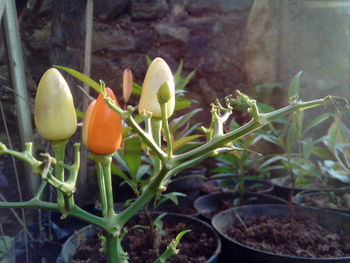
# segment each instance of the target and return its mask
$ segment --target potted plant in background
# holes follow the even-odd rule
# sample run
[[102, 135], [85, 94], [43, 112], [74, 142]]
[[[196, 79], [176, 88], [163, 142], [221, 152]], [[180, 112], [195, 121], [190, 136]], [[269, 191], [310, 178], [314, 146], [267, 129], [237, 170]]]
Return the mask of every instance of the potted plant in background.
[[[223, 127], [228, 115], [232, 113], [232, 104], [233, 98], [229, 96], [225, 98], [225, 107], [217, 103], [212, 104], [212, 121], [210, 127], [204, 129], [206, 141], [195, 147], [178, 154], [174, 154], [168, 120], [174, 110], [175, 101], [173, 77], [167, 64], [161, 59], [157, 58], [151, 63], [145, 78], [138, 110], [144, 122], [143, 129], [134, 118], [135, 108], [129, 105], [125, 110], [119, 106], [111, 89], [106, 88], [103, 82], [99, 84], [76, 71], [68, 68], [62, 68], [89, 85], [99, 92], [98, 98], [89, 107], [85, 116], [83, 134], [83, 142], [92, 154], [96, 164], [99, 195], [102, 215], [96, 215], [88, 212], [79, 207], [74, 201], [75, 183], [77, 179], [80, 161], [79, 144], [74, 145], [75, 152], [74, 159], [67, 164], [64, 155], [64, 148], [76, 128], [76, 119], [73, 100], [68, 87], [63, 78], [56, 69], [50, 69], [43, 77], [38, 89], [36, 108], [36, 121], [38, 130], [43, 137], [50, 141], [54, 152], [54, 157], [47, 153], [41, 155], [41, 161], [32, 155], [32, 143], [27, 143], [25, 152], [19, 152], [8, 148], [1, 142], [0, 147], [0, 154], [10, 154], [22, 160], [32, 168], [35, 174], [41, 175], [43, 182], [34, 197], [28, 201], [18, 202], [0, 202], [0, 208], [23, 208], [46, 209], [61, 212], [63, 218], [74, 217], [93, 225], [102, 230], [103, 238], [103, 250], [108, 263], [120, 262], [127, 263], [129, 259], [123, 243], [126, 233], [127, 225], [139, 211], [164, 189], [164, 184], [173, 176], [183, 170], [199, 163], [214, 153], [236, 150], [232, 143], [255, 130], [288, 113], [333, 103], [343, 103], [342, 99], [329, 96], [322, 99], [304, 102], [294, 100], [287, 107], [268, 113], [260, 113], [255, 101], [238, 91], [236, 95], [247, 103], [252, 118], [249, 122], [232, 131], [225, 133]], [[118, 149], [122, 140], [122, 128], [121, 119], [133, 130], [149, 150], [149, 154], [154, 164], [152, 174], [142, 189], [140, 195], [126, 208], [120, 212], [115, 212], [111, 172], [112, 154]], [[181, 232], [167, 248], [155, 256], [159, 262], [166, 260], [170, 256], [179, 252], [176, 247], [180, 238], [187, 230], [185, 226], [185, 232]], [[48, 184], [52, 185], [57, 192], [57, 202], [50, 202], [42, 200], [42, 194]], [[163, 143], [161, 134], [163, 128], [165, 136], [165, 143]], [[198, 235], [194, 231], [182, 237], [182, 241], [192, 233]], [[194, 237], [196, 242], [201, 241], [201, 237]]]
[[[287, 118], [279, 118], [274, 124], [270, 123], [266, 128], [257, 131], [257, 140], [263, 141], [277, 147], [276, 152], [270, 153], [264, 156], [264, 161], [260, 167], [264, 169], [267, 166], [274, 176], [271, 180], [274, 186], [274, 193], [278, 196], [289, 200], [295, 194], [304, 190], [313, 190], [339, 187], [340, 180], [329, 180], [329, 175], [327, 177], [318, 163], [323, 160], [333, 159], [328, 149], [322, 143], [326, 137], [313, 138], [308, 135], [309, 132], [320, 127], [320, 125], [331, 119], [335, 115], [330, 113], [325, 113], [320, 115], [309, 123], [305, 123], [304, 118], [304, 112], [298, 111]], [[300, 81], [301, 71], [292, 79], [288, 91], [289, 98], [297, 91], [298, 93], [300, 86]], [[263, 111], [268, 112], [274, 110], [263, 104]]]
[[[331, 155], [329, 159], [323, 160], [319, 164], [324, 175], [324, 180], [327, 186], [329, 181], [337, 180], [345, 184], [350, 184], [350, 144], [349, 140], [350, 132], [348, 127], [337, 118], [330, 126], [328, 130], [327, 136], [325, 136], [323, 141], [328, 150]], [[302, 205], [320, 207], [347, 213], [350, 211], [350, 191], [349, 187], [338, 187], [340, 188], [327, 190], [328, 189], [315, 190], [311, 192], [305, 191], [301, 192], [294, 197], [294, 202]]]
[[[251, 204], [282, 203], [286, 202], [282, 199], [269, 195], [273, 190], [273, 186], [268, 179], [270, 167], [266, 166], [262, 168], [259, 167], [263, 163], [264, 157], [256, 151], [255, 146], [257, 136], [254, 132], [235, 143], [236, 151], [227, 153], [219, 154], [215, 157], [217, 167], [209, 171], [214, 174], [208, 181], [203, 184], [202, 189], [206, 194], [196, 199], [194, 205], [200, 215], [210, 222], [213, 216], [221, 211], [234, 207]], [[238, 129], [239, 125], [233, 120], [230, 125], [230, 130]]]
[[[296, 206], [292, 206], [291, 199], [289, 204], [280, 205], [274, 204], [245, 206], [226, 210], [214, 216], [212, 223], [223, 239], [223, 255], [232, 255], [239, 261], [246, 262], [266, 263], [279, 262], [287, 263], [308, 262], [350, 262], [350, 253], [348, 236], [350, 233], [350, 228], [346, 227], [350, 218], [348, 216], [334, 212], [328, 212], [318, 209], [307, 208]], [[289, 90], [290, 102], [297, 101], [298, 97], [300, 81], [298, 74], [292, 81]], [[349, 109], [348, 105], [344, 103], [345, 109]]]

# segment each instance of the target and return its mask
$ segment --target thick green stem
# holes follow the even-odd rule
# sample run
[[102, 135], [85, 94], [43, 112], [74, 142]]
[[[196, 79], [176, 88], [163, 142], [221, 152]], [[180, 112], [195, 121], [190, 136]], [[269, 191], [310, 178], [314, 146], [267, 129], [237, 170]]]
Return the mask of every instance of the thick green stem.
[[106, 204], [101, 204], [101, 206], [106, 208], [106, 216], [112, 216], [115, 214], [114, 209], [113, 191], [112, 186], [111, 169], [112, 155], [95, 155], [94, 159], [97, 161], [97, 165], [101, 166], [97, 168], [100, 172], [102, 171], [104, 181], [105, 189], [105, 194], [106, 198], [104, 201], [104, 197], [101, 197], [101, 202], [106, 202]]
[[197, 148], [190, 151], [173, 157], [173, 162], [176, 164], [204, 154], [212, 151], [236, 140], [265, 125], [274, 120], [294, 111], [299, 110], [303, 110], [314, 107], [325, 105], [328, 103], [331, 98], [327, 97], [322, 99], [305, 102], [295, 102], [285, 107], [267, 114], [261, 114], [257, 117], [254, 117], [251, 121], [235, 130], [221, 136], [216, 137], [207, 143]]
[[120, 237], [116, 237], [111, 234], [106, 233], [106, 251], [107, 263], [128, 263], [128, 258], [127, 254], [123, 251], [123, 249], [121, 245], [121, 239]]
[[[64, 163], [65, 153], [65, 149], [68, 142], [68, 140], [64, 140], [62, 141], [54, 141], [51, 143], [53, 151], [54, 151], [57, 162], [55, 168], [55, 176], [58, 181], [63, 182], [65, 181], [64, 173], [64, 169], [60, 164], [59, 166], [59, 162]], [[69, 209], [66, 205], [64, 195], [61, 191], [57, 190], [57, 203], [60, 210], [63, 214], [66, 214]]]
[[96, 162], [97, 176], [98, 181], [99, 193], [101, 205], [102, 214], [104, 217], [107, 216], [107, 198], [106, 193], [105, 182], [103, 174], [103, 170], [101, 164], [98, 162]]
[[123, 117], [123, 118], [128, 125], [133, 128], [134, 131], [141, 137], [143, 142], [149, 147], [150, 147], [156, 156], [162, 160], [166, 160], [167, 154], [156, 144], [155, 144], [153, 139], [148, 136], [150, 135], [146, 133], [139, 125], [132, 116], [131, 112], [122, 110], [121, 108], [116, 105], [114, 101], [108, 98], [104, 98], [109, 107]]
[[32, 154], [32, 143], [26, 143], [24, 152], [20, 152], [8, 149], [4, 144], [0, 142], [0, 155], [3, 154], [7, 154], [11, 155], [24, 162], [32, 168], [34, 173], [39, 174], [41, 174], [42, 170], [41, 168], [42, 166], [42, 162], [34, 158]]
[[127, 208], [119, 214], [117, 215], [117, 219], [119, 223], [119, 227], [123, 227], [128, 220], [134, 216], [138, 211], [142, 209], [142, 207], [152, 199], [157, 192], [161, 183], [166, 175], [167, 175], [168, 171], [164, 166], [157, 175], [152, 178], [148, 186], [145, 187], [142, 193], [139, 198], [135, 201]]

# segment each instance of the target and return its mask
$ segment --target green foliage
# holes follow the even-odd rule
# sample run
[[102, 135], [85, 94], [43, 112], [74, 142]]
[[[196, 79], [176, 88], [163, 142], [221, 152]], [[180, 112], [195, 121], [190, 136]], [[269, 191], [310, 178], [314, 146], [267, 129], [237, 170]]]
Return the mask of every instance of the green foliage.
[[61, 69], [72, 75], [74, 77], [78, 79], [84, 83], [88, 85], [94, 89], [98, 92], [100, 93], [101, 89], [100, 84], [99, 84], [87, 76], [73, 69], [66, 67], [56, 65], [52, 65], [55, 67], [59, 69]]
[[284, 170], [289, 174], [296, 175], [296, 185], [300, 186], [304, 186], [312, 184], [319, 184], [323, 185], [326, 183], [326, 179], [320, 168], [316, 159], [320, 159], [331, 158], [328, 150], [322, 144], [324, 137], [322, 137], [315, 139], [308, 136], [307, 132], [317, 128], [321, 124], [330, 119], [333, 115], [329, 113], [322, 114], [309, 123], [308, 123], [304, 129], [304, 116], [303, 112], [297, 112], [286, 118], [279, 119], [276, 124], [271, 124], [257, 132], [257, 139], [266, 141], [278, 147], [277, 153], [270, 154], [264, 157], [265, 161], [261, 164], [260, 168], [267, 168], [272, 171], [277, 170], [279, 171]]
[[291, 101], [295, 101], [299, 99], [300, 85], [300, 78], [303, 72], [301, 71], [295, 75], [290, 83], [289, 87], [288, 88], [288, 99]]
[[192, 231], [190, 230], [185, 230], [183, 231], [182, 231], [178, 234], [177, 234], [176, 238], [171, 241], [171, 242], [167, 247], [167, 248], [159, 257], [155, 262], [156, 263], [165, 263], [166, 261], [171, 255], [176, 254], [180, 251], [177, 248], [178, 245], [183, 236], [188, 233]]
[[[259, 167], [263, 157], [258, 153], [254, 151], [254, 146], [258, 141], [255, 133], [251, 133], [251, 134], [239, 140], [234, 143], [235, 150], [233, 151], [215, 156], [216, 167], [210, 171], [215, 174], [211, 178], [230, 177], [237, 180], [241, 177], [245, 177], [266, 178], [268, 174], [268, 169], [264, 169]], [[237, 129], [240, 126], [233, 120], [230, 125], [231, 130]]]
[[12, 243], [14, 239], [13, 237], [5, 236], [0, 236], [0, 259], [7, 253], [12, 245]]
[[324, 139], [324, 142], [333, 157], [323, 161], [321, 165], [322, 168], [325, 173], [332, 178], [337, 179], [345, 183], [350, 183], [350, 129], [342, 122], [337, 118], [329, 127], [327, 135]]

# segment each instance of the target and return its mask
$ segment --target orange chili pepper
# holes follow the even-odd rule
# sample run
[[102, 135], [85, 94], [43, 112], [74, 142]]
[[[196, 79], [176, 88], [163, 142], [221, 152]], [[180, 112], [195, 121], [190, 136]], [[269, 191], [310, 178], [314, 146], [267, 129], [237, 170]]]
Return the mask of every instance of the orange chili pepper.
[[[87, 147], [89, 151], [99, 155], [110, 154], [114, 153], [120, 146], [122, 138], [122, 125], [121, 118], [116, 112], [109, 108], [105, 102], [102, 94], [100, 94], [97, 99], [92, 102], [87, 109], [85, 115], [83, 123], [83, 144]], [[115, 96], [113, 92], [110, 88], [106, 88], [107, 95], [114, 100], [119, 107], [119, 105]]]

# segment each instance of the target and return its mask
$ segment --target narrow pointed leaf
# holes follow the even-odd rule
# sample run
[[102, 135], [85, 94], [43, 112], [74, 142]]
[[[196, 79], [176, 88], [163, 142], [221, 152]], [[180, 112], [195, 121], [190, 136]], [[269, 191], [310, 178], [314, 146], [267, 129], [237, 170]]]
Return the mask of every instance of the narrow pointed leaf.
[[66, 67], [55, 65], [52, 66], [55, 67], [59, 69], [61, 69], [68, 73], [74, 77], [78, 79], [84, 83], [88, 85], [94, 89], [99, 93], [100, 93], [101, 89], [99, 84], [87, 76], [82, 73], [79, 72], [73, 69]]
[[203, 137], [203, 135], [193, 135], [191, 136], [186, 137], [182, 138], [181, 138], [173, 143], [173, 150], [175, 151], [177, 150], [188, 143], [201, 137]]
[[299, 96], [300, 88], [300, 78], [303, 72], [301, 71], [295, 75], [291, 81], [289, 86], [288, 89], [288, 97], [290, 101], [298, 100]]

